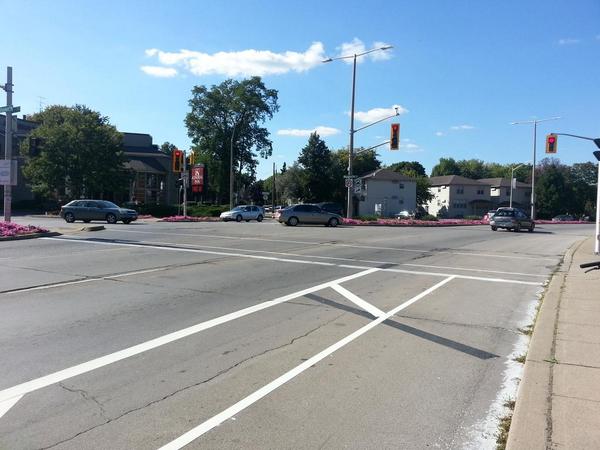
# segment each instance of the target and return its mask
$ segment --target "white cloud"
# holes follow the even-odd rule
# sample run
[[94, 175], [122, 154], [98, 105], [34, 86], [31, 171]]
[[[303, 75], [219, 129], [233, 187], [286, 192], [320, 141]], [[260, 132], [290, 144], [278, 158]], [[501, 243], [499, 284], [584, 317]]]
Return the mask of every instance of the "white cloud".
[[464, 125], [451, 126], [450, 129], [453, 130], [470, 130], [475, 128], [474, 126], [466, 124], [462, 124]]
[[[363, 53], [373, 48], [381, 48], [389, 45], [389, 44], [379, 41], [374, 42], [372, 46], [368, 50], [361, 40], [355, 37], [351, 42], [342, 43], [337, 49], [338, 51], [338, 57], [345, 56], [351, 56], [357, 54]], [[390, 59], [392, 55], [390, 50], [383, 51], [377, 51], [357, 58], [357, 62], [361, 62], [370, 57], [373, 61], [378, 61]], [[348, 65], [353, 63], [352, 57], [344, 60]]]
[[403, 143], [400, 144], [400, 150], [402, 150], [406, 152], [407, 153], [412, 153], [423, 152], [424, 150], [419, 145], [412, 143], [401, 144]]
[[[396, 112], [395, 108], [398, 108], [398, 113], [401, 115], [407, 113], [408, 111], [407, 109], [400, 105], [395, 104], [388, 108], [376, 108], [363, 112], [359, 111], [354, 114], [355, 120], [356, 120], [362, 123], [366, 124], [378, 121], [390, 116], [394, 115]], [[349, 111], [347, 114], [350, 115]]]
[[310, 135], [315, 132], [320, 136], [329, 136], [339, 134], [341, 131], [335, 128], [323, 126], [318, 126], [312, 129], [282, 129], [277, 131], [277, 135], [285, 136], [306, 137]]
[[216, 74], [232, 77], [258, 75], [258, 76], [282, 74], [292, 71], [297, 72], [303, 72], [320, 65], [325, 56], [323, 44], [315, 41], [305, 52], [299, 52], [287, 51], [280, 53], [264, 50], [257, 50], [251, 49], [234, 52], [219, 52], [211, 54], [183, 49], [177, 52], [167, 52], [154, 48], [145, 50], [146, 57], [155, 58], [164, 66], [178, 66], [197, 76]]
[[580, 39], [568, 38], [563, 38], [565, 39], [560, 39], [558, 42], [559, 45], [568, 45], [577, 44], [581, 42], [581, 40]]
[[167, 78], [173, 77], [177, 75], [177, 70], [173, 68], [168, 67], [154, 66], [141, 66], [140, 69], [148, 75], [156, 77]]
[[444, 136], [445, 134], [445, 133], [441, 131], [438, 131], [434, 134], [437, 136]]

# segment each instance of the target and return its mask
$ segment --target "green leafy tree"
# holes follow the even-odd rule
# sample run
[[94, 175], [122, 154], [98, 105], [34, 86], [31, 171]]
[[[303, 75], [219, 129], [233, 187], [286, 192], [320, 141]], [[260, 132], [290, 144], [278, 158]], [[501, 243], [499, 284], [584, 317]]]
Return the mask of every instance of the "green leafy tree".
[[477, 179], [486, 178], [490, 177], [490, 173], [483, 161], [475, 159], [468, 160], [461, 160], [456, 163], [459, 169], [459, 175], [468, 178], [473, 179]]
[[287, 166], [286, 162], [284, 162], [280, 171], [282, 175], [283, 174], [287, 171]]
[[261, 125], [279, 110], [277, 91], [266, 87], [259, 76], [239, 81], [230, 79], [210, 88], [203, 86], [194, 86], [189, 104], [191, 111], [186, 115], [185, 123], [199, 161], [209, 164], [210, 175], [209, 187], [221, 201], [228, 196], [229, 190], [230, 150], [233, 141], [233, 153], [235, 180], [235, 190], [254, 181], [259, 157], [268, 158], [272, 153], [272, 143], [267, 129]]
[[[41, 138], [41, 155], [29, 159], [23, 170], [31, 185], [33, 192], [49, 197], [61, 198], [100, 197], [110, 196], [111, 193], [119, 193], [126, 189], [131, 175], [124, 168], [125, 159], [122, 147], [122, 136], [105, 116], [82, 105], [76, 105], [72, 107], [56, 105], [45, 108], [42, 112], [31, 115], [30, 120], [40, 124], [31, 134], [31, 138]], [[23, 155], [29, 155], [28, 141], [24, 141], [21, 151]]]
[[170, 156], [177, 147], [173, 144], [167, 141], [161, 145], [159, 150], [163, 153], [164, 153]]
[[305, 185], [304, 170], [298, 163], [294, 163], [291, 167], [288, 167], [285, 173], [277, 176], [275, 182], [276, 188], [277, 202], [281, 204], [294, 203], [304, 200], [303, 196], [305, 192]]
[[459, 166], [456, 161], [452, 158], [440, 158], [439, 163], [432, 168], [431, 176], [461, 175], [461, 170]]
[[536, 184], [535, 188], [537, 213], [540, 218], [550, 218], [558, 214], [565, 213], [577, 213], [572, 209], [575, 208], [573, 195], [573, 191], [568, 181], [568, 170], [556, 159], [546, 158], [541, 161], [536, 171]]
[[426, 173], [425, 169], [422, 164], [416, 161], [408, 162], [410, 161], [402, 161], [400, 162], [394, 163], [389, 166], [388, 165], [388, 169], [395, 171], [399, 173], [413, 172], [415, 174], [420, 177], [426, 177]]
[[333, 178], [332, 174], [333, 168], [333, 162], [331, 152], [319, 135], [315, 132], [310, 135], [307, 145], [302, 149], [297, 161], [303, 169], [303, 188], [305, 201], [314, 202], [327, 200], [331, 198], [333, 187]]
[[[344, 184], [344, 177], [348, 172], [348, 149], [340, 149], [332, 153], [333, 165], [333, 184], [331, 200], [335, 202], [345, 204], [347, 197], [347, 189]], [[353, 175], [362, 176], [381, 168], [381, 163], [375, 150], [366, 150], [361, 148], [357, 149], [353, 159]]]

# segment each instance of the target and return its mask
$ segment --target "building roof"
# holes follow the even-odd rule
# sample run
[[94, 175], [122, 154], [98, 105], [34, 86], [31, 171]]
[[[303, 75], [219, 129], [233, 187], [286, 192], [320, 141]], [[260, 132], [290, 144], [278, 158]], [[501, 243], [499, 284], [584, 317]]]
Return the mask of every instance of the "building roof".
[[143, 172], [152, 173], [163, 174], [169, 170], [168, 165], [164, 165], [158, 160], [154, 157], [133, 156], [129, 156], [127, 161], [124, 166], [133, 170], [136, 172]]
[[429, 182], [431, 186], [454, 185], [487, 185], [479, 181], [464, 177], [456, 175], [448, 175], [446, 176], [429, 177]]
[[[492, 187], [504, 187], [509, 188], [511, 185], [510, 179], [506, 178], [501, 178], [491, 178], [479, 179], [478, 181], [485, 184], [489, 185]], [[517, 181], [516, 187], [527, 188], [531, 188], [531, 185], [523, 182]]]
[[416, 181], [412, 178], [394, 171], [387, 169], [382, 168], [366, 174], [360, 177], [362, 179], [387, 180], [385, 181]]

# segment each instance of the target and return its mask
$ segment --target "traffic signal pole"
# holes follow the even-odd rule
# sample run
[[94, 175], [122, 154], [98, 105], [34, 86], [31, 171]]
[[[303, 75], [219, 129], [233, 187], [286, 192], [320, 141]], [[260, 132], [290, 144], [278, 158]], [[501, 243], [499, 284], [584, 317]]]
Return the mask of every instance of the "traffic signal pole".
[[[12, 107], [12, 95], [13, 91], [12, 76], [12, 67], [7, 67], [7, 81], [3, 88], [6, 92], [7, 106], [9, 110], [5, 115], [5, 160], [10, 162], [8, 164], [12, 164], [12, 113], [10, 110]], [[4, 201], [3, 205], [4, 211], [4, 222], [10, 222], [11, 220], [12, 186], [10, 183], [4, 185]], [[12, 174], [12, 168], [10, 165], [9, 170]]]
[[187, 183], [188, 179], [187, 166], [187, 159], [185, 154], [184, 152], [183, 161], [183, 172], [181, 173], [183, 190], [183, 216], [187, 218]]

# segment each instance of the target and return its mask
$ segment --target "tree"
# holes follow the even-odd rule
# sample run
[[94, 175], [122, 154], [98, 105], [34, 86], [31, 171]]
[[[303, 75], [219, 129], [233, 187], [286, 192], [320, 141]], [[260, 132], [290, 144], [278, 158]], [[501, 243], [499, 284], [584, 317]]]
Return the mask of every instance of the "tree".
[[[31, 116], [29, 119], [40, 124], [31, 134], [31, 138], [39, 138], [42, 142], [40, 155], [29, 159], [23, 171], [30, 182], [33, 192], [50, 197], [60, 197], [79, 198], [83, 196], [91, 197], [96, 196], [103, 197], [108, 194], [122, 192], [129, 183], [129, 173], [124, 170], [125, 159], [122, 147], [122, 136], [105, 116], [82, 105], [76, 105], [72, 107], [55, 105], [46, 108], [42, 111]], [[21, 151], [24, 156], [29, 153], [28, 141], [24, 141]]]
[[280, 171], [282, 175], [283, 174], [287, 171], [287, 166], [286, 162], [284, 162]]
[[401, 162], [392, 164], [387, 168], [389, 169], [415, 179], [416, 181], [416, 205], [424, 205], [435, 196], [429, 191], [430, 185], [428, 178], [427, 179], [424, 167], [419, 163], [414, 161], [412, 162]]
[[568, 183], [568, 172], [565, 166], [561, 165], [559, 160], [548, 158], [541, 160], [536, 172], [537, 181], [535, 188], [537, 212], [540, 218], [550, 218], [558, 214], [565, 213], [575, 213], [572, 208], [575, 206], [573, 202], [573, 192]]
[[159, 150], [164, 153], [170, 156], [172, 155], [172, 153], [177, 147], [173, 144], [167, 141], [161, 145]]
[[302, 149], [297, 161], [303, 169], [303, 196], [306, 201], [313, 202], [322, 201], [330, 199], [333, 190], [332, 161], [332, 157], [331, 152], [326, 145], [324, 141], [320, 139], [319, 135], [315, 132], [310, 135], [307, 145]]
[[399, 162], [391, 164], [388, 169], [395, 171], [399, 173], [404, 173], [408, 171], [412, 171], [414, 173], [418, 176], [422, 177], [426, 177], [426, 173], [425, 169], [419, 162], [415, 161], [410, 162], [406, 161], [401, 161], [403, 162]]
[[[278, 201], [282, 204], [289, 203], [295, 203], [303, 200], [304, 190], [304, 179], [303, 170], [298, 163], [294, 163], [292, 166], [287, 168], [286, 172], [276, 177], [276, 193]], [[269, 186], [266, 182], [265, 185]]]
[[453, 158], [440, 158], [439, 163], [432, 168], [431, 176], [461, 175], [461, 169]]
[[475, 180], [489, 177], [489, 171], [483, 161], [475, 159], [468, 160], [461, 160], [456, 163], [459, 169], [458, 175]]
[[233, 141], [233, 165], [237, 188], [254, 180], [259, 156], [267, 159], [272, 153], [272, 143], [267, 129], [261, 126], [267, 119], [271, 119], [279, 108], [277, 91], [266, 88], [259, 76], [239, 81], [230, 79], [210, 88], [203, 86], [195, 86], [192, 91], [192, 98], [188, 101], [192, 111], [186, 115], [185, 123], [199, 160], [210, 164], [210, 189], [222, 200], [226, 197], [229, 191], [230, 150]]

